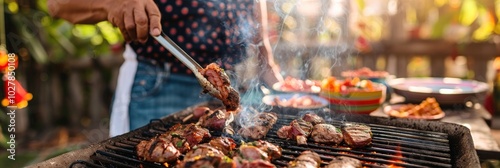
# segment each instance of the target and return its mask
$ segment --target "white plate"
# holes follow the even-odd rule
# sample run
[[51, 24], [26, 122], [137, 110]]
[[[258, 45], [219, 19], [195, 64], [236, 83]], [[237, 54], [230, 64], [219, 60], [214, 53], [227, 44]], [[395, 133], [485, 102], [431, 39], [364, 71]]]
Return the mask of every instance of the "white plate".
[[479, 98], [479, 100], [483, 97], [489, 88], [488, 84], [482, 82], [471, 80], [466, 80], [455, 78], [399, 78], [388, 81], [388, 85], [393, 89], [394, 93], [398, 94], [406, 98], [407, 102], [417, 103], [422, 101], [429, 97], [434, 97], [438, 103], [443, 104], [460, 104], [464, 103], [473, 98]]
[[274, 102], [275, 100], [275, 98], [277, 98], [281, 101], [287, 101], [294, 97], [298, 98], [304, 96], [309, 96], [313, 100], [320, 103], [319, 105], [311, 106], [300, 106], [296, 107], [290, 106], [278, 106], [279, 107], [293, 108], [304, 109], [312, 109], [323, 108], [329, 105], [329, 101], [321, 97], [315, 95], [298, 93], [289, 93], [287, 94], [279, 94], [267, 95], [263, 97], [262, 102], [267, 105], [272, 106], [277, 106]]

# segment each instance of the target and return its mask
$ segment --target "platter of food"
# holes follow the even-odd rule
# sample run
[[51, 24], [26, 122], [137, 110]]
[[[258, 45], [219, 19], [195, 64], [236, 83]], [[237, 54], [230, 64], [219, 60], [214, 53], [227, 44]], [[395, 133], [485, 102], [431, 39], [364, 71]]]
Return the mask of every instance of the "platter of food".
[[321, 83], [320, 81], [305, 79], [307, 80], [303, 80], [288, 76], [288, 77], [285, 78], [283, 82], [278, 82], [274, 84], [273, 83], [272, 89], [278, 92], [287, 93], [319, 93], [321, 88], [320, 87]]
[[443, 112], [435, 98], [430, 97], [423, 101], [419, 104], [400, 104], [388, 105], [384, 107], [384, 112], [391, 117], [398, 118], [420, 119], [427, 120], [439, 120], [446, 116], [444, 112]]
[[316, 109], [325, 107], [329, 104], [328, 100], [318, 96], [308, 94], [296, 93], [286, 93], [282, 94], [279, 94], [267, 95], [263, 97], [262, 102], [267, 105], [272, 106], [291, 108], [306, 109]]

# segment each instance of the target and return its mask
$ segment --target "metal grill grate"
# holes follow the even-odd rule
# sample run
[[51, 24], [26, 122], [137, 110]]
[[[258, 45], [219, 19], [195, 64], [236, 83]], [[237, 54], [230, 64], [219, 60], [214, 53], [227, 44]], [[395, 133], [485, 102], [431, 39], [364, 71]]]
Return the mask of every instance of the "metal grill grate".
[[[372, 145], [368, 147], [360, 149], [351, 149], [343, 144], [336, 146], [331, 146], [310, 142], [306, 145], [297, 145], [295, 141], [280, 139], [277, 136], [276, 131], [284, 125], [288, 125], [292, 120], [297, 118], [297, 116], [287, 115], [279, 115], [278, 121], [266, 136], [265, 140], [283, 147], [283, 156], [272, 162], [279, 167], [285, 167], [288, 162], [294, 160], [303, 150], [311, 150], [321, 155], [324, 164], [328, 163], [333, 156], [347, 156], [360, 159], [365, 167], [385, 167], [389, 166], [406, 167], [454, 167], [450, 154], [450, 143], [446, 133], [428, 131], [375, 124], [363, 123], [371, 127], [373, 135]], [[84, 165], [87, 167], [142, 167], [166, 167], [160, 163], [145, 162], [138, 159], [135, 153], [135, 146], [142, 140], [147, 140], [160, 133], [164, 133], [172, 124], [149, 124], [150, 128], [140, 134], [136, 134], [123, 140], [117, 141], [105, 146], [103, 150], [98, 150], [89, 158], [94, 162], [92, 163], [81, 161], [73, 163]], [[337, 126], [341, 125], [342, 121], [331, 121], [330, 124]]]

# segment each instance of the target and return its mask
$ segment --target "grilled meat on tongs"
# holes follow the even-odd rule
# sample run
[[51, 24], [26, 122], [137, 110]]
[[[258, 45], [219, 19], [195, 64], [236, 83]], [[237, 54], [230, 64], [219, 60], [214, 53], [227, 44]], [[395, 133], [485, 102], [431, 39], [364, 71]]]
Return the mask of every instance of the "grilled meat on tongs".
[[243, 127], [242, 128], [238, 130], [238, 134], [245, 138], [254, 139], [254, 140], [261, 139], [264, 137], [276, 122], [277, 120], [277, 115], [276, 113], [268, 112], [263, 112], [258, 114], [250, 120], [255, 122], [252, 125]]
[[[213, 96], [221, 100], [225, 106], [227, 111], [233, 111], [238, 109], [240, 100], [239, 93], [229, 85], [231, 84], [229, 78], [225, 72], [215, 63], [211, 63], [204, 69], [200, 69], [199, 72], [216, 88], [210, 88], [213, 86], [202, 84], [205, 93], [209, 93]], [[214, 90], [219, 92], [213, 92]]]

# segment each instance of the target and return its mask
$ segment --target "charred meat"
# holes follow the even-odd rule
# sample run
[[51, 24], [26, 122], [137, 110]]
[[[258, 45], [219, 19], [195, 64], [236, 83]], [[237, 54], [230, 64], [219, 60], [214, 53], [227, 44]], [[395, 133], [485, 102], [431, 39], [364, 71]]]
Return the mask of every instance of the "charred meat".
[[282, 148], [266, 141], [260, 140], [256, 141], [255, 141], [247, 143], [246, 145], [254, 146], [260, 149], [268, 154], [269, 160], [280, 158], [282, 154]]
[[323, 143], [327, 143], [340, 144], [343, 140], [343, 135], [341, 130], [330, 124], [318, 124], [313, 127], [313, 130], [311, 134], [311, 138], [314, 142]]
[[314, 113], [308, 113], [306, 114], [301, 118], [305, 121], [309, 122], [314, 125], [323, 123], [325, 122], [323, 118]]
[[316, 153], [311, 151], [303, 151], [293, 162], [292, 160], [289, 164], [289, 168], [319, 168], [321, 164], [321, 160], [320, 156]]
[[160, 137], [165, 139], [165, 140], [170, 142], [175, 145], [176, 148], [182, 153], [184, 153], [191, 149], [194, 146], [198, 144], [208, 140], [211, 136], [208, 130], [199, 126], [195, 124], [191, 123], [192, 124], [183, 125], [177, 124], [172, 127], [169, 131], [165, 133], [160, 135]]
[[361, 168], [362, 166], [362, 164], [360, 160], [353, 158], [344, 156], [340, 156], [335, 158], [324, 168]]
[[179, 157], [181, 153], [184, 153], [191, 149], [194, 146], [204, 141], [208, 140], [211, 136], [207, 129], [202, 128], [194, 124], [190, 124], [186, 125], [176, 124], [170, 128], [167, 132], [156, 137], [150, 140], [145, 140], [140, 142], [136, 147], [136, 153], [138, 157], [144, 160], [155, 162], [170, 162], [175, 160]]
[[236, 148], [236, 144], [234, 140], [230, 138], [226, 137], [219, 137], [212, 139], [209, 143], [209, 145], [216, 149], [217, 149], [222, 152], [222, 153], [226, 155], [230, 155], [230, 152], [234, 150]]
[[[230, 82], [229, 78], [225, 72], [215, 63], [211, 63], [204, 69], [200, 69], [200, 73], [216, 88], [210, 88], [210, 86], [203, 86], [204, 92], [208, 92], [213, 96], [221, 100], [225, 106], [228, 111], [233, 111], [238, 109], [240, 100], [239, 93], [230, 86]], [[216, 90], [219, 92], [210, 92], [212, 90]]]
[[372, 140], [372, 134], [371, 129], [369, 126], [361, 124], [360, 124], [347, 123], [342, 126], [342, 133], [344, 137], [344, 141], [345, 141], [347, 145], [353, 148], [359, 148], [367, 146], [371, 144]]
[[238, 149], [237, 156], [238, 156], [244, 159], [249, 160], [255, 160], [260, 159], [269, 161], [270, 159], [270, 158], [266, 152], [259, 148], [255, 146], [243, 145]]
[[202, 127], [207, 128], [211, 130], [223, 130], [226, 125], [226, 121], [229, 117], [227, 113], [221, 110], [216, 110], [214, 111], [209, 111], [208, 114], [202, 116], [198, 121]]
[[243, 127], [239, 130], [238, 129], [238, 134], [245, 138], [253, 139], [257, 140], [258, 139], [262, 139], [268, 132], [276, 122], [277, 120], [277, 115], [274, 113], [266, 112], [262, 112], [264, 113], [260, 113], [251, 120], [255, 121], [254, 125]]
[[281, 148], [278, 147], [265, 141], [256, 141], [248, 143], [242, 144], [238, 149], [235, 156], [234, 155], [233, 160], [236, 164], [236, 168], [257, 168], [255, 167], [264, 168], [272, 168], [277, 167], [270, 163], [271, 160], [276, 158], [281, 157]]
[[297, 120], [293, 120], [290, 124], [289, 126], [284, 126], [278, 130], [277, 134], [279, 138], [286, 139], [294, 139], [298, 142], [296, 143], [302, 145], [307, 144], [307, 138], [310, 134], [313, 128], [313, 125], [309, 122], [307, 122], [301, 119]]
[[140, 160], [144, 160], [154, 162], [171, 162], [177, 160], [178, 158], [181, 154], [179, 150], [170, 142], [166, 141], [162, 138], [156, 137], [152, 139], [145, 141], [141, 141], [136, 147], [137, 155]]
[[269, 162], [261, 159], [253, 160], [242, 159], [241, 157], [234, 157], [233, 159], [234, 167], [231, 168], [276, 168], [276, 166]]
[[[222, 165], [226, 164], [226, 162], [230, 162], [232, 161], [228, 161], [228, 157], [225, 155], [219, 150], [207, 144], [201, 144], [196, 146], [184, 156], [184, 160], [177, 165], [177, 167], [182, 168], [191, 168], [212, 167], [219, 167]], [[228, 166], [231, 167], [233, 166]]]
[[196, 119], [200, 119], [202, 116], [207, 115], [211, 112], [211, 111], [209, 107], [201, 106], [197, 106], [199, 107], [195, 107], [193, 110], [193, 118]]

